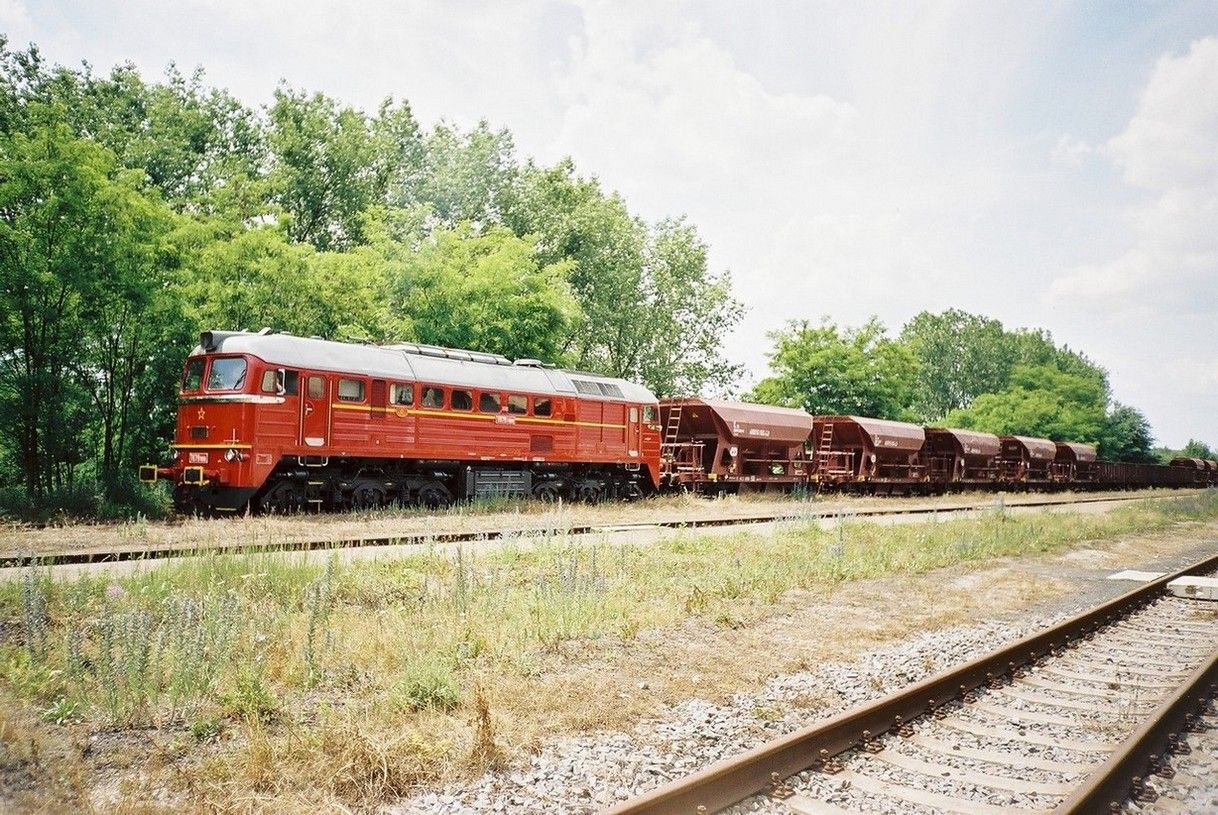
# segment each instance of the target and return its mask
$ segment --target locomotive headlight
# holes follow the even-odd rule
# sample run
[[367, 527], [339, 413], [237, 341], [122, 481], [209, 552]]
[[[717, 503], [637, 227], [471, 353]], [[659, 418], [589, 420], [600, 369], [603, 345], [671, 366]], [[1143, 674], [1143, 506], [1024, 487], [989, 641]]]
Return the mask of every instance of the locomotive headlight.
[[231, 448], [226, 451], [224, 455], [224, 459], [229, 462], [239, 460], [240, 456], [239, 451], [233, 448]]

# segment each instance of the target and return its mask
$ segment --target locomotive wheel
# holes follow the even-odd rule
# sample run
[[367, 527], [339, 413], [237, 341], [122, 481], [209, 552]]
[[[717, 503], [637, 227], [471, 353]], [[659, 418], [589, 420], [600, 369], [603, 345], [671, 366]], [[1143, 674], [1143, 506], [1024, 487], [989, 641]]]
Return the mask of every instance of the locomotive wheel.
[[543, 481], [534, 486], [533, 491], [534, 498], [544, 502], [556, 502], [562, 498], [564, 489], [559, 481]]
[[303, 511], [305, 504], [305, 497], [303, 489], [291, 481], [281, 481], [276, 484], [260, 499], [259, 506], [263, 511], [272, 514], [286, 515]]
[[416, 500], [420, 505], [430, 509], [440, 509], [448, 507], [452, 502], [453, 498], [451, 493], [445, 485], [437, 480], [425, 484], [418, 490]]
[[194, 490], [186, 485], [177, 485], [174, 490], [174, 494], [173, 498], [175, 509], [179, 512], [186, 515], [195, 515], [200, 513], [195, 498]]
[[578, 482], [575, 488], [575, 496], [577, 500], [587, 503], [597, 503], [603, 499], [604, 495], [604, 490], [603, 486], [599, 481], [589, 480]]
[[376, 509], [386, 504], [386, 490], [379, 484], [368, 482], [359, 482], [353, 487], [351, 495], [351, 506], [356, 509]]

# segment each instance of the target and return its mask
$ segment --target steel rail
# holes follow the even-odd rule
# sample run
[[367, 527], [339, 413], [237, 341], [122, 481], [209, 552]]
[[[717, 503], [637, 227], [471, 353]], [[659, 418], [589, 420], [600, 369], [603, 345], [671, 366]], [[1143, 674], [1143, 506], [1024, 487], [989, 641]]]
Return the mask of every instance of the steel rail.
[[874, 702], [865, 704], [761, 745], [738, 756], [722, 760], [683, 779], [679, 779], [607, 810], [607, 815], [685, 815], [715, 812], [779, 784], [785, 779], [923, 715], [977, 687], [1014, 672], [1048, 654], [1059, 652], [1073, 641], [1087, 637], [1100, 627], [1147, 604], [1161, 593], [1170, 581], [1182, 576], [1213, 571], [1218, 565], [1218, 554], [1157, 579], [1040, 632], [1031, 634], [997, 651], [921, 681]]
[[1140, 727], [1116, 748], [1107, 761], [1086, 777], [1080, 786], [1054, 810], [1054, 815], [1085, 815], [1093, 813], [1118, 811], [1121, 803], [1130, 797], [1131, 790], [1138, 790], [1148, 774], [1161, 768], [1161, 758], [1171, 753], [1177, 735], [1186, 732], [1191, 716], [1218, 692], [1218, 649], [1210, 656], [1173, 695], [1163, 702]]
[[566, 535], [574, 536], [655, 528], [688, 529], [806, 520], [824, 520], [963, 512], [978, 512], [999, 509], [1034, 508], [1128, 501], [1149, 498], [1181, 497], [1177, 494], [1145, 496], [1135, 493], [1125, 496], [1082, 497], [1067, 501], [1042, 499], [1009, 503], [966, 504], [885, 508], [832, 509], [726, 518], [680, 519], [619, 524], [605, 524], [445, 533], [414, 533], [341, 539], [325, 539], [211, 546], [201, 545], [73, 551], [55, 553], [0, 556], [0, 569], [28, 567], [34, 565], [73, 565], [176, 558], [215, 554], [254, 554], [284, 552], [304, 552], [401, 545], [418, 545], [478, 542], [516, 537]]

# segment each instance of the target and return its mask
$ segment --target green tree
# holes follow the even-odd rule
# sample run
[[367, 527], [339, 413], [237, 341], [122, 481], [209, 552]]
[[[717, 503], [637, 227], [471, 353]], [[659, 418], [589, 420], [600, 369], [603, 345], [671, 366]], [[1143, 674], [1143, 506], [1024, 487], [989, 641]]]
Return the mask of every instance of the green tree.
[[41, 108], [31, 112], [32, 132], [0, 135], [0, 291], [4, 300], [0, 316], [0, 396], [7, 419], [0, 428], [7, 445], [16, 452], [29, 498], [38, 499], [72, 482], [76, 467], [87, 457], [85, 427], [93, 415], [99, 417], [103, 473], [113, 476], [126, 436], [131, 387], [147, 345], [142, 341], [140, 308], [165, 287], [160, 272], [167, 265], [160, 242], [169, 225], [167, 209], [142, 189], [142, 174], [117, 168], [112, 154], [92, 142], [75, 139], [56, 111]]
[[560, 344], [577, 309], [567, 281], [572, 264], [568, 261], [542, 265], [536, 254], [536, 239], [520, 238], [501, 226], [478, 233], [467, 223], [453, 230], [438, 229], [416, 250], [398, 244], [377, 246], [392, 270], [393, 282], [390, 298], [391, 326], [397, 336], [426, 343], [497, 353], [516, 358], [537, 358], [547, 362], [561, 356]]
[[225, 90], [206, 87], [201, 69], [186, 77], [171, 65], [161, 83], [147, 83], [131, 64], [117, 66], [106, 76], [97, 76], [87, 63], [76, 69], [47, 65], [36, 48], [13, 54], [0, 45], [0, 126], [5, 132], [27, 131], [31, 123], [27, 112], [47, 107], [59, 109], [62, 120], [76, 137], [92, 140], [114, 153], [118, 165], [145, 172], [148, 180], [176, 210], [208, 211], [216, 209], [262, 174], [266, 156], [263, 128], [257, 115]]
[[999, 321], [950, 308], [939, 315], [921, 311], [905, 325], [899, 337], [917, 357], [921, 374], [915, 383], [913, 410], [924, 421], [934, 421], [943, 418], [949, 411], [968, 406], [979, 394], [997, 392], [1005, 387], [1015, 360], [1009, 338]]
[[184, 300], [195, 304], [186, 315], [198, 327], [253, 330], [269, 327], [304, 336], [320, 336], [333, 339], [386, 339], [384, 321], [388, 279], [384, 262], [368, 252], [318, 253], [310, 246], [291, 242], [281, 227], [272, 225], [248, 229], [222, 223], [198, 224], [183, 238], [189, 271]]
[[915, 357], [908, 347], [887, 337], [884, 327], [875, 317], [860, 327], [842, 329], [827, 320], [817, 327], [806, 321], [792, 321], [785, 329], [769, 334], [776, 347], [768, 356], [774, 375], [762, 380], [747, 398], [758, 402], [802, 408], [813, 415], [844, 414], [894, 419], [911, 419], [909, 407], [917, 374]]
[[280, 86], [270, 109], [268, 141], [273, 159], [269, 179], [272, 196], [288, 216], [287, 231], [292, 241], [310, 244], [320, 249], [343, 249], [362, 242], [363, 213], [369, 208], [384, 203], [389, 189], [409, 185], [416, 176], [420, 152], [418, 129], [408, 105], [395, 106], [388, 99], [374, 118], [318, 93], [311, 95]]
[[504, 213], [510, 208], [515, 196], [518, 171], [511, 134], [505, 129], [493, 130], [485, 120], [466, 133], [447, 123], [439, 123], [423, 139], [420, 170], [397, 185], [397, 194], [390, 193], [389, 204], [409, 208], [423, 204], [428, 205], [441, 224], [453, 229], [464, 222], [487, 226], [503, 223]]
[[1149, 422], [1143, 414], [1135, 408], [1116, 402], [1106, 417], [1099, 442], [1099, 456], [1106, 460], [1119, 461], [1152, 462], [1156, 460], [1152, 450], [1154, 440]]
[[518, 235], [536, 234], [538, 255], [542, 263], [576, 262], [569, 281], [580, 310], [562, 345], [568, 359], [575, 367], [618, 375], [626, 374], [637, 359], [637, 342], [645, 327], [646, 285], [644, 279], [647, 231], [643, 222], [631, 216], [620, 196], [605, 196], [595, 180], [577, 177], [573, 163], [567, 158], [551, 169], [542, 169], [531, 165], [522, 172], [519, 195], [506, 221]]
[[1066, 373], [1051, 365], [1018, 365], [1013, 370], [1007, 388], [1000, 392], [978, 396], [968, 408], [953, 411], [945, 418], [948, 425], [1000, 434], [1023, 434], [1065, 441], [1098, 443], [1104, 431], [1106, 418], [1107, 394], [1104, 382], [1087, 373]]
[[638, 320], [620, 321], [634, 328], [633, 335], [621, 338], [621, 347], [629, 351], [612, 373], [643, 382], [660, 395], [698, 394], [709, 388], [725, 389], [740, 376], [740, 368], [724, 359], [721, 349], [723, 339], [743, 317], [742, 305], [732, 297], [730, 275], [713, 275], [708, 271], [707, 248], [692, 225], [681, 219], [661, 221], [649, 234], [645, 249], [644, 300]]
[[682, 219], [665, 220], [651, 228], [631, 215], [619, 195], [605, 196], [595, 179], [579, 178], [569, 158], [552, 168], [526, 167], [521, 173], [519, 192], [505, 219], [517, 234], [536, 234], [539, 255], [545, 264], [570, 259], [576, 263], [569, 279], [580, 310], [563, 344], [568, 360], [576, 367], [639, 380], [664, 396], [725, 388], [739, 377], [739, 369], [722, 356], [722, 341], [743, 315], [741, 305], [731, 295], [730, 275], [709, 272], [707, 248], [694, 227]]
[[1218, 460], [1218, 452], [1213, 448], [1204, 442], [1190, 438], [1187, 444], [1179, 453], [1180, 456], [1194, 458], [1199, 458], [1209, 460]]

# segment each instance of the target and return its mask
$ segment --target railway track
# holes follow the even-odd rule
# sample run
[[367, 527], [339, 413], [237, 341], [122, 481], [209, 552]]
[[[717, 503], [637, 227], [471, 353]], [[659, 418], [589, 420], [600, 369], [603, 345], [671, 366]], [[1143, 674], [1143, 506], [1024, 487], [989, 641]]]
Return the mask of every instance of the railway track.
[[1197, 803], [1216, 797], [1213, 755], [1198, 750], [1198, 766], [1189, 774], [1190, 744], [1203, 737], [1218, 745], [1218, 735], [1203, 732], [1218, 723], [1212, 700], [1218, 693], [1218, 603], [1177, 597], [1166, 592], [1167, 583], [1180, 576], [1212, 573], [1218, 566], [1216, 555], [981, 658], [721, 762], [609, 810], [612, 815], [658, 815], [670, 813], [754, 812], [810, 815], [961, 813], [987, 815], [1028, 812], [1074, 813], [1215, 811]]
[[731, 517], [665, 520], [613, 525], [594, 524], [533, 528], [489, 530], [468, 532], [402, 534], [250, 544], [246, 543], [201, 547], [197, 545], [184, 546], [130, 547], [99, 550], [78, 550], [50, 553], [0, 556], [0, 569], [27, 567], [33, 565], [72, 565], [161, 559], [194, 556], [211, 553], [230, 554], [247, 554], [281, 552], [302, 552], [387, 546], [471, 543], [529, 536], [584, 535], [652, 529], [693, 529], [805, 520], [853, 519], [874, 517], [986, 511], [1002, 508], [1012, 509], [1130, 501], [1137, 495], [1079, 497], [1066, 501], [1045, 498], [1031, 501], [970, 503], [932, 506], [921, 505], [843, 510], [804, 508], [797, 512]]

